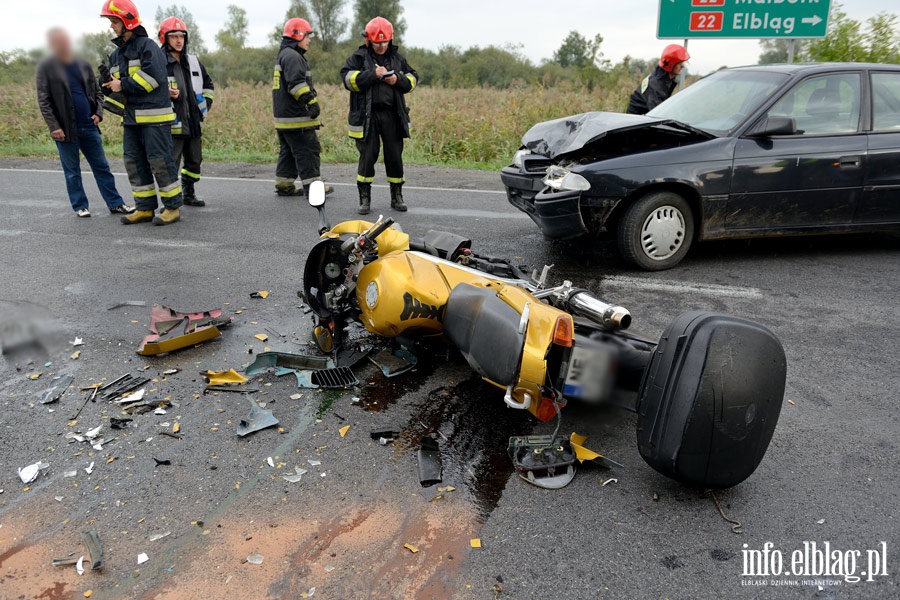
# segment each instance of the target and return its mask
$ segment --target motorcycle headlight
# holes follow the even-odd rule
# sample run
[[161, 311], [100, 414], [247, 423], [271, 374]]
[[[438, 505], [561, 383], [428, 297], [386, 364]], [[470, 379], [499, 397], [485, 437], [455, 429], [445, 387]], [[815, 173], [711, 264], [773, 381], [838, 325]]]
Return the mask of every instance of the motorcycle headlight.
[[523, 150], [518, 150], [514, 156], [513, 165], [518, 168], [522, 168], [523, 164], [523, 158], [526, 156], [531, 154], [530, 150], [521, 149]]
[[587, 191], [591, 189], [591, 184], [586, 178], [563, 167], [555, 165], [547, 169], [547, 173], [543, 181], [546, 186], [557, 191]]

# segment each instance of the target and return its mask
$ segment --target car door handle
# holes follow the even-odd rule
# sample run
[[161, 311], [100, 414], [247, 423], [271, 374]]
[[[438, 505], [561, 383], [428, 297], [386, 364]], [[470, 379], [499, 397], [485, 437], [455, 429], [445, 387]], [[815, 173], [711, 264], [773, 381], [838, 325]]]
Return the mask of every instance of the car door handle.
[[859, 168], [862, 163], [862, 158], [859, 156], [846, 156], [840, 158], [838, 162], [834, 165], [842, 168]]

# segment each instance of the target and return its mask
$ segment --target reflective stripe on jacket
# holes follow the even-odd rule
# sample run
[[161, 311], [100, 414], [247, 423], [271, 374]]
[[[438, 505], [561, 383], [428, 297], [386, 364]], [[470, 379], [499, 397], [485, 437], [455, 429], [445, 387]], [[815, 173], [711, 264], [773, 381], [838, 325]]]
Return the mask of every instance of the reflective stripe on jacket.
[[297, 41], [290, 38], [284, 38], [275, 62], [273, 78], [273, 112], [276, 129], [294, 129], [317, 128], [321, 126], [320, 119], [312, 117], [310, 108], [318, 102], [309, 65]]
[[132, 31], [132, 36], [126, 41], [121, 38], [114, 40], [117, 48], [110, 57], [110, 71], [113, 77], [122, 80], [122, 92], [125, 98], [125, 113], [122, 123], [127, 126], [142, 125], [167, 125], [173, 123], [175, 118], [166, 83], [168, 79], [166, 64], [167, 60], [165, 52], [147, 36], [146, 30], [141, 26]]
[[[350, 91], [349, 136], [354, 139], [365, 139], [368, 133], [373, 101], [373, 89], [380, 84], [375, 75], [376, 64], [372, 52], [367, 45], [362, 45], [346, 61], [341, 71], [341, 78], [346, 89]], [[410, 138], [410, 126], [409, 111], [406, 104], [405, 95], [413, 91], [418, 84], [418, 74], [411, 68], [406, 60], [398, 51], [396, 47], [391, 44], [386, 55], [389, 70], [394, 70], [399, 79], [394, 88], [394, 105], [403, 130], [403, 137]]]

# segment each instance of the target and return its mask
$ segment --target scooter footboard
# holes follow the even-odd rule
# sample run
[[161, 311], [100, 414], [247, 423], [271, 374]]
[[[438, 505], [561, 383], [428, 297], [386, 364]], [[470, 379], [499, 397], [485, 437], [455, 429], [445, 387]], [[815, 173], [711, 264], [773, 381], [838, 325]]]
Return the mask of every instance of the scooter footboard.
[[676, 318], [665, 331], [647, 369], [639, 393], [637, 434], [639, 450], [645, 461], [658, 472], [681, 482], [716, 489], [728, 488], [741, 482], [751, 475], [762, 461], [772, 437], [780, 414], [786, 382], [786, 359], [782, 345], [772, 332], [760, 325], [743, 319], [706, 312], [691, 312]]

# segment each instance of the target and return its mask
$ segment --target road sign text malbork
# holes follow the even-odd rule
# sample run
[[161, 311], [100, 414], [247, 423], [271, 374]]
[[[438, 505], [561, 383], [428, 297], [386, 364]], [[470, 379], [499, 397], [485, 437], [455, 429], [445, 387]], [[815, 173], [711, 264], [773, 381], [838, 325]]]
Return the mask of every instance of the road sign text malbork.
[[658, 38], [665, 39], [716, 38], [821, 38], [826, 36], [831, 0], [660, 0]]

